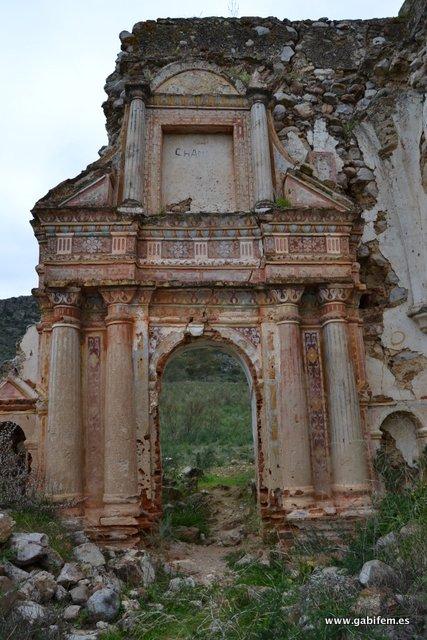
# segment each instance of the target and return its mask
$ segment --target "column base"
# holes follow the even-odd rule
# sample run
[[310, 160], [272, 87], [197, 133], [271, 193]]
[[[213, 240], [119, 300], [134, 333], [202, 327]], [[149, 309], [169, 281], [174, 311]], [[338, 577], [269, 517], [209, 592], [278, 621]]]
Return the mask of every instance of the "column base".
[[139, 503], [137, 495], [130, 495], [130, 496], [122, 494], [103, 494], [103, 503], [105, 504], [126, 505], [131, 504], [135, 504]]
[[136, 519], [140, 513], [140, 506], [136, 497], [130, 497], [126, 498], [119, 496], [113, 496], [104, 496], [103, 514], [102, 518], [131, 518]]
[[121, 525], [112, 525], [110, 524], [106, 525], [100, 524], [100, 525], [88, 527], [85, 530], [90, 539], [95, 541], [99, 544], [112, 545], [121, 548], [131, 548], [137, 545], [141, 539], [139, 535], [139, 526]]
[[337, 484], [333, 484], [332, 487], [333, 494], [338, 496], [343, 495], [353, 495], [370, 494], [371, 488], [370, 484], [366, 482], [362, 483], [356, 484], [347, 484], [343, 485]]
[[280, 539], [292, 539], [294, 543], [298, 538], [299, 532], [303, 530], [305, 536], [314, 535], [321, 535], [323, 531], [327, 533], [326, 537], [337, 535], [342, 531], [349, 531], [353, 529], [356, 522], [366, 519], [374, 512], [369, 491], [360, 488], [359, 493], [348, 493], [323, 499], [319, 499], [312, 495], [285, 497], [281, 505], [270, 505], [265, 502], [261, 506], [261, 516], [267, 531], [275, 530]]
[[140, 521], [141, 509], [135, 497], [129, 498], [108, 495], [104, 497], [104, 504], [102, 508], [91, 510], [87, 513], [86, 523], [87, 525], [86, 531], [90, 538], [101, 544], [113, 544], [120, 547], [134, 547], [140, 540], [139, 532], [141, 528]]
[[286, 512], [294, 510], [296, 508], [302, 508], [309, 507], [315, 504], [314, 490], [312, 486], [308, 486], [304, 487], [298, 487], [284, 490], [282, 500], [282, 504], [283, 508]]
[[83, 498], [82, 494], [78, 493], [65, 493], [63, 494], [51, 494], [50, 497], [53, 502], [82, 502], [84, 498]]
[[54, 494], [50, 496], [52, 502], [56, 504], [62, 514], [71, 516], [72, 517], [78, 517], [83, 515], [84, 511], [84, 499], [81, 494], [73, 493], [66, 494]]

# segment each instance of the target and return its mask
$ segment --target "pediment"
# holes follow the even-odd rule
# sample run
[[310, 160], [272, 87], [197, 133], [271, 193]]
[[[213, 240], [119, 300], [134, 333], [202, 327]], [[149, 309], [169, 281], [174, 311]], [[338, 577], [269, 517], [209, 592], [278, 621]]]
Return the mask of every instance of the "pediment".
[[31, 386], [19, 378], [10, 376], [0, 383], [0, 401], [26, 401], [33, 401], [37, 399], [38, 395]]
[[283, 195], [290, 202], [292, 206], [301, 206], [306, 207], [335, 209], [341, 211], [351, 211], [354, 207], [352, 202], [337, 192], [332, 189], [327, 188], [321, 181], [315, 178], [307, 176], [301, 171], [297, 170], [288, 170], [283, 181]]
[[103, 206], [111, 204], [112, 194], [112, 185], [109, 175], [104, 175], [83, 187], [75, 193], [60, 203], [60, 206]]
[[180, 73], [165, 81], [157, 90], [158, 93], [180, 95], [238, 95], [236, 89], [224, 78], [211, 72], [197, 69], [198, 70], [185, 71]]
[[223, 72], [214, 65], [201, 61], [197, 63], [172, 63], [162, 69], [153, 81], [151, 87], [154, 94], [160, 94], [196, 96], [205, 95], [228, 96], [239, 96], [246, 93], [242, 84], [239, 80], [231, 80], [225, 76]]

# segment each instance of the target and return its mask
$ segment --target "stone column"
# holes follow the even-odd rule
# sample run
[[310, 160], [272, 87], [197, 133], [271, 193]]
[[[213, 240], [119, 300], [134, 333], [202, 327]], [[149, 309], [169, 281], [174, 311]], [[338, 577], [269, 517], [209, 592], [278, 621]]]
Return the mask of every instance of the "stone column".
[[272, 173], [266, 105], [268, 98], [268, 92], [262, 88], [249, 90], [252, 103], [250, 116], [251, 118], [251, 141], [255, 207], [265, 205], [271, 205], [274, 199], [274, 195], [272, 177]]
[[303, 292], [303, 287], [297, 286], [289, 286], [271, 290], [271, 295], [276, 302], [276, 308], [280, 347], [280, 379], [279, 383], [280, 423], [280, 435], [282, 443], [283, 483], [284, 490], [290, 497], [283, 502], [296, 503], [294, 496], [298, 496], [298, 502], [304, 501], [305, 497], [313, 494], [307, 401], [303, 363], [299, 311], [299, 305]]
[[328, 404], [330, 420], [330, 438], [334, 491], [338, 493], [352, 492], [364, 492], [369, 488], [366, 444], [363, 435], [358, 395], [354, 367], [350, 351], [346, 317], [346, 303], [353, 290], [353, 285], [326, 285], [319, 288], [319, 297], [322, 307], [322, 320]]
[[124, 169], [123, 202], [124, 206], [136, 207], [141, 208], [143, 200], [144, 139], [145, 133], [145, 101], [149, 93], [148, 85], [140, 83], [136, 84], [130, 84], [126, 87], [127, 95], [129, 102], [129, 108], [126, 141]]
[[[137, 514], [137, 473], [136, 432], [134, 402], [132, 348], [132, 328], [133, 320], [129, 311], [129, 305], [136, 290], [132, 288], [109, 289], [100, 291], [108, 307], [108, 313], [106, 318], [107, 338], [105, 399], [105, 415], [104, 436], [105, 440], [104, 457], [104, 497], [105, 511], [109, 518], [107, 523], [106, 518], [101, 519], [101, 524], [132, 524], [132, 521], [123, 521], [123, 516], [132, 516]], [[115, 521], [115, 517], [122, 518]]]
[[48, 420], [45, 455], [47, 489], [58, 499], [73, 499], [81, 497], [83, 482], [83, 450], [81, 392], [81, 356], [80, 333], [80, 291], [76, 290], [56, 291], [49, 294], [50, 299], [54, 306], [54, 315], [52, 328], [49, 388]]

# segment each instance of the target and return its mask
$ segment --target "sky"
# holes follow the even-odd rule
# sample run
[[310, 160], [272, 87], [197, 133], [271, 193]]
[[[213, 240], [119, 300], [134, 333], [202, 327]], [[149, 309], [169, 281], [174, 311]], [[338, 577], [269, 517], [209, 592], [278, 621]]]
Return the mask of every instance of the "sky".
[[30, 211], [35, 202], [51, 188], [63, 180], [74, 176], [98, 157], [97, 152], [107, 141], [101, 105], [106, 96], [103, 90], [105, 79], [114, 69], [115, 58], [120, 49], [119, 32], [125, 29], [131, 31], [134, 22], [161, 17], [204, 17], [230, 14], [230, 1], [238, 5], [238, 16], [272, 16], [293, 20], [326, 17], [335, 19], [396, 16], [403, 0], [204, 0], [156, 1], [132, 0], [0, 0], [0, 87], [0, 298], [29, 294], [32, 287], [37, 286], [37, 244], [30, 225]]

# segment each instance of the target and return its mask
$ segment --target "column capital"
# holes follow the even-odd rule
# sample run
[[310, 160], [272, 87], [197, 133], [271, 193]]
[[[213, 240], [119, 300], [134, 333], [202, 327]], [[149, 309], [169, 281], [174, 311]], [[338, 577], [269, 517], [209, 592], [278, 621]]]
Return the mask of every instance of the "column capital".
[[53, 317], [53, 305], [47, 293], [43, 290], [37, 289], [33, 289], [32, 293], [37, 300], [40, 311], [41, 317], [36, 329], [40, 332], [51, 328]]
[[124, 287], [118, 286], [120, 287], [108, 288], [101, 288], [99, 291], [104, 301], [108, 305], [114, 305], [118, 304], [122, 305], [126, 305], [131, 303], [134, 297], [137, 287]]
[[67, 289], [54, 289], [46, 292], [49, 301], [53, 308], [53, 323], [62, 323], [75, 325], [76, 327], [80, 326], [81, 298], [81, 290], [75, 287]]
[[320, 304], [323, 305], [331, 303], [344, 303], [348, 302], [352, 293], [354, 288], [352, 284], [329, 284], [325, 285], [321, 285], [318, 290], [318, 296]]
[[270, 90], [265, 87], [259, 86], [249, 86], [246, 91], [246, 95], [251, 104], [251, 106], [256, 103], [261, 103], [266, 106], [269, 102], [271, 98], [271, 94]]
[[285, 286], [276, 287], [270, 289], [268, 297], [273, 303], [280, 304], [289, 304], [298, 305], [301, 301], [302, 296], [304, 292], [304, 285], [287, 285]]
[[104, 289], [100, 289], [99, 291], [108, 307], [108, 313], [105, 319], [107, 325], [118, 323], [130, 323], [132, 320], [128, 306], [133, 301], [137, 287], [116, 287], [118, 288]]
[[133, 81], [126, 83], [125, 87], [126, 97], [129, 103], [135, 98], [139, 98], [146, 102], [151, 94], [150, 84], [146, 81], [139, 80], [137, 81]]
[[296, 285], [289, 285], [270, 289], [268, 293], [268, 299], [269, 303], [275, 305], [269, 314], [270, 318], [279, 323], [299, 323], [300, 319], [299, 312], [299, 306], [304, 290], [304, 286]]
[[71, 288], [67, 289], [55, 289], [47, 291], [47, 295], [51, 304], [55, 307], [57, 306], [78, 307], [79, 309], [81, 302], [81, 290], [78, 288]]
[[351, 297], [353, 290], [353, 285], [349, 284], [330, 284], [320, 286], [318, 292], [318, 298], [321, 306], [322, 324], [324, 325], [328, 322], [345, 322], [347, 318], [347, 304]]
[[153, 286], [152, 288], [145, 287], [139, 287], [136, 291], [134, 299], [134, 303], [143, 306], [147, 305], [150, 303], [154, 290]]

